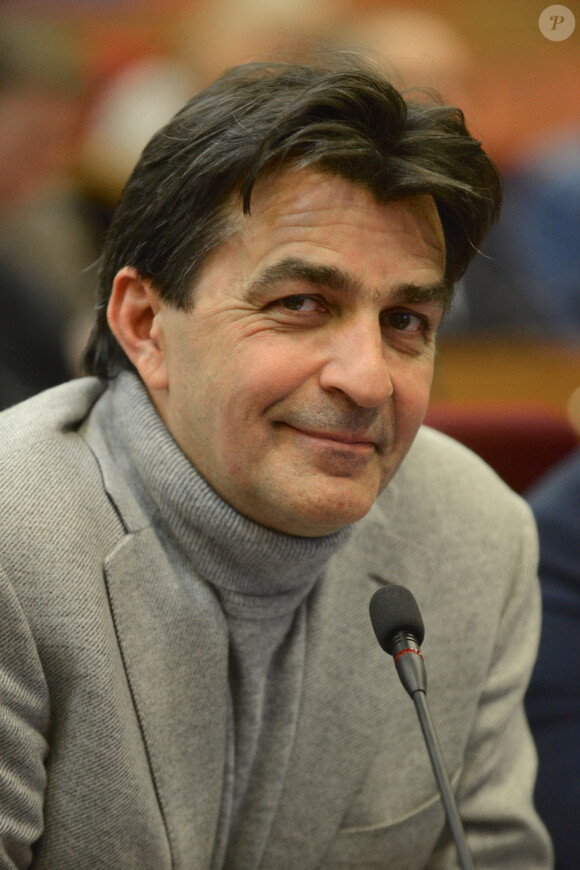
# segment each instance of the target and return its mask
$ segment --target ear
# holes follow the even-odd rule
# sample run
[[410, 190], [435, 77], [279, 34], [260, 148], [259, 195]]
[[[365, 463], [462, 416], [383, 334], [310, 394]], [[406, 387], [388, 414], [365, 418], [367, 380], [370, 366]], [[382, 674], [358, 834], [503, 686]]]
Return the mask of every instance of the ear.
[[156, 319], [163, 303], [149, 281], [141, 278], [133, 267], [125, 267], [116, 274], [107, 311], [109, 325], [117, 340], [149, 389], [154, 390], [167, 390], [167, 375], [163, 337], [161, 329]]

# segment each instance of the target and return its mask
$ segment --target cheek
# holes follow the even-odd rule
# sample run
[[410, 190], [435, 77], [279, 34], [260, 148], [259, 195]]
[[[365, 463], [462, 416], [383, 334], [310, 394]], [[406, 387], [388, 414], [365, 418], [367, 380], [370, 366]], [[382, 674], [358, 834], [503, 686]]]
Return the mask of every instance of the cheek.
[[433, 372], [433, 368], [431, 364], [412, 371], [407, 371], [398, 379], [394, 393], [398, 427], [400, 431], [410, 432], [414, 435], [422, 422], [428, 407]]
[[313, 382], [313, 367], [307, 354], [296, 354], [278, 343], [272, 343], [269, 347], [265, 341], [260, 347], [254, 347], [245, 354], [237, 354], [228, 361], [227, 367], [207, 392], [213, 407], [212, 416], [214, 424], [213, 431], [228, 472], [233, 478], [249, 480], [277, 444], [275, 431], [272, 427], [270, 410], [287, 399], [299, 401]]
[[317, 368], [316, 355], [297, 341], [271, 340], [267, 337], [255, 341], [229, 360], [228, 388], [233, 405], [239, 402], [255, 413], [263, 412], [274, 403], [293, 394], [316, 375]]

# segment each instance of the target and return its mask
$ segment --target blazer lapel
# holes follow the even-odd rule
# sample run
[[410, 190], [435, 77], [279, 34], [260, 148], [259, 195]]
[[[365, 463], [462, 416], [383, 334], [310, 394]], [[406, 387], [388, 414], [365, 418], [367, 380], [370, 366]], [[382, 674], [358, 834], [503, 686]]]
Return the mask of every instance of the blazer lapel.
[[228, 657], [227, 624], [214, 592], [203, 582], [180, 576], [170, 563], [154, 531], [111, 455], [108, 436], [110, 410], [105, 402], [97, 405], [82, 433], [100, 465], [104, 485], [128, 532], [105, 561], [105, 575], [118, 641], [148, 757], [152, 776], [166, 827], [175, 870], [204, 869], [210, 866], [220, 808], [225, 759], [228, 709], [227, 677]]
[[210, 864], [220, 806], [226, 743], [227, 701], [227, 627], [214, 595], [204, 584], [186, 585], [172, 572], [152, 530], [146, 529], [125, 538], [105, 562], [106, 580], [117, 634], [161, 809], [165, 822], [175, 868], [208, 868]]
[[[405, 697], [390, 659], [378, 645], [371, 626], [368, 607], [371, 596], [380, 584], [371, 576], [380, 573], [385, 582], [406, 583], [409, 577], [425, 578], [429, 574], [432, 562], [431, 555], [410, 541], [391, 534], [382, 511], [376, 506], [359, 525], [349, 545], [335, 557], [324, 580], [316, 589], [309, 614], [307, 652], [302, 706], [293, 753], [271, 834], [261, 865], [262, 870], [270, 868], [312, 870], [320, 865], [354, 798], [366, 779], [380, 740], [384, 740], [387, 709], [404, 705]], [[377, 558], [381, 554], [387, 558], [382, 570]], [[394, 505], [397, 496], [393, 490], [390, 502]]]

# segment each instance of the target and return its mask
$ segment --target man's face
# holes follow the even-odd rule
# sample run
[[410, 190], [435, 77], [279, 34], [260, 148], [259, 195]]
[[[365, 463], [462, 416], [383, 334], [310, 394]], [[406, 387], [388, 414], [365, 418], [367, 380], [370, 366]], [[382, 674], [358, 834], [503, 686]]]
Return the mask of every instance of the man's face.
[[433, 370], [435, 334], [447, 297], [443, 232], [433, 199], [421, 195], [380, 206], [363, 187], [329, 174], [308, 170], [288, 171], [258, 183], [253, 194], [251, 216], [240, 216], [235, 234], [208, 258], [194, 289], [193, 308], [186, 312], [161, 303], [151, 331], [163, 353], [166, 385], [152, 393], [159, 412], [182, 450], [215, 490], [238, 511], [262, 525], [290, 534], [312, 536], [328, 534], [365, 515], [400, 465], [415, 436], [426, 411]]

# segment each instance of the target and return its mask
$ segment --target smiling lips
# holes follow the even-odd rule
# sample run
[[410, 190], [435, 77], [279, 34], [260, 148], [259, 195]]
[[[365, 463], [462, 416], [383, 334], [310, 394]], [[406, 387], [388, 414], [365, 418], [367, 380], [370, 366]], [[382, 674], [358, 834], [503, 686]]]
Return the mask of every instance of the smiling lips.
[[284, 406], [278, 409], [273, 421], [274, 425], [292, 430], [298, 435], [310, 440], [311, 446], [353, 456], [358, 453], [361, 458], [375, 451], [381, 456], [393, 440], [388, 421], [384, 413], [375, 408], [322, 408], [318, 406], [302, 406], [298, 408]]
[[321, 442], [330, 442], [333, 444], [347, 449], [366, 452], [372, 449], [381, 452], [379, 446], [375, 441], [367, 435], [338, 432], [316, 431], [309, 431], [287, 424], [292, 429], [302, 436]]

